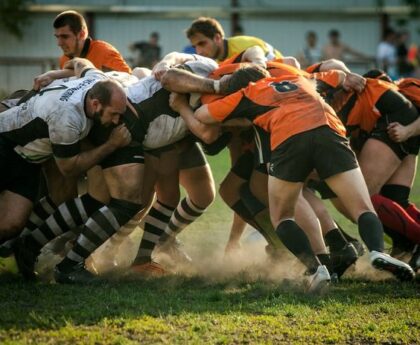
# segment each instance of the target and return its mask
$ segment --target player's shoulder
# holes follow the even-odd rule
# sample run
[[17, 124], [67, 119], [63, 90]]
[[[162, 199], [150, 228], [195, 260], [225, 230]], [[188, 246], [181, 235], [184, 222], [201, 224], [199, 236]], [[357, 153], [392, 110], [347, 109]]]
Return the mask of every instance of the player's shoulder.
[[258, 43], [263, 42], [263, 40], [257, 37], [253, 36], [242, 35], [240, 36], [235, 36], [227, 38], [228, 41], [233, 42], [254, 42]]
[[117, 49], [111, 44], [105, 41], [99, 40], [93, 40], [92, 39], [91, 44], [92, 49], [100, 49], [104, 51], [117, 51]]

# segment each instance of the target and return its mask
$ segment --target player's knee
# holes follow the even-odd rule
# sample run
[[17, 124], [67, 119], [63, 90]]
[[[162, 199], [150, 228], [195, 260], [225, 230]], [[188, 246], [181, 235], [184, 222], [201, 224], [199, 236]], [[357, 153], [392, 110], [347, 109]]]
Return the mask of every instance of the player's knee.
[[190, 195], [191, 198], [195, 205], [196, 205], [201, 208], [206, 208], [212, 204], [215, 198], [216, 194], [215, 190], [214, 185], [210, 185], [205, 188], [200, 189], [199, 193], [195, 195]]
[[10, 218], [12, 217], [5, 217], [7, 218], [3, 219], [0, 225], [0, 229], [1, 237], [3, 238], [7, 238], [12, 237], [19, 234], [23, 229], [24, 228], [26, 223], [26, 219], [16, 217]]
[[219, 194], [224, 201], [226, 203], [229, 205], [235, 202], [239, 197], [239, 189], [236, 185], [231, 183], [225, 179], [221, 184], [219, 188]]

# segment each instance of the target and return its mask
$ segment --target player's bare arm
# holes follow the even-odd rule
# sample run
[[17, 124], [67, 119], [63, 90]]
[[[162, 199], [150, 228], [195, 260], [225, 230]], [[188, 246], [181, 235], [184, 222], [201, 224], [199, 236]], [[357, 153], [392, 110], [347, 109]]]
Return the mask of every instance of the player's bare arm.
[[205, 143], [209, 144], [215, 141], [218, 137], [220, 133], [220, 127], [217, 125], [211, 124], [213, 125], [206, 124], [198, 120], [194, 115], [194, 113], [188, 102], [186, 95], [181, 94], [172, 92], [170, 96], [169, 103], [173, 110], [179, 113], [186, 123], [191, 132], [205, 142]]
[[91, 150], [79, 153], [78, 155], [68, 158], [56, 158], [57, 165], [64, 176], [78, 176], [98, 163], [108, 155], [117, 149], [128, 145], [131, 141], [131, 135], [125, 125], [119, 125], [118, 127], [114, 128], [108, 140], [103, 144]]

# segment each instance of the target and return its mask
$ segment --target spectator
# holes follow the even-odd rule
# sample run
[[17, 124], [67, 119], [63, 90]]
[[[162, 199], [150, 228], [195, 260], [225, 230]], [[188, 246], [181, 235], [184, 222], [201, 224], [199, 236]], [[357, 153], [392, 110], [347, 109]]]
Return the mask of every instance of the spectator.
[[303, 49], [298, 55], [298, 59], [302, 67], [305, 68], [311, 65], [320, 61], [322, 56], [321, 50], [317, 47], [317, 34], [313, 31], [308, 31], [306, 34], [306, 45]]
[[409, 31], [403, 30], [397, 34], [397, 41], [396, 50], [397, 60], [398, 76], [399, 78], [412, 76], [414, 70], [414, 66], [409, 60], [408, 56], [409, 48], [408, 49]]
[[327, 60], [330, 59], [337, 59], [342, 61], [346, 61], [347, 54], [358, 59], [369, 59], [368, 56], [355, 50], [344, 43], [340, 39], [340, 32], [335, 29], [331, 29], [328, 35], [329, 39], [329, 43], [323, 47], [323, 59]]
[[384, 31], [384, 37], [383, 41], [379, 43], [377, 50], [377, 57], [376, 55], [378, 67], [383, 70], [393, 79], [397, 79], [397, 61], [396, 38], [396, 34], [394, 30], [389, 28]]
[[135, 52], [137, 52], [137, 59], [135, 60], [134, 67], [141, 67], [152, 68], [160, 60], [161, 56], [161, 48], [158, 43], [159, 39], [159, 32], [152, 32], [149, 37], [149, 41], [142, 41], [134, 43], [130, 45], [130, 49]]

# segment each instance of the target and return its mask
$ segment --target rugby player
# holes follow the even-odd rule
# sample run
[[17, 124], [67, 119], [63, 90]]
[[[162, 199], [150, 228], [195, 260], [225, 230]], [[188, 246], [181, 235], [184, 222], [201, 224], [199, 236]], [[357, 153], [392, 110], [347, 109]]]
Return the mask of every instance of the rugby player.
[[83, 78], [63, 83], [59, 86], [43, 89], [18, 105], [3, 112], [0, 121], [1, 140], [4, 150], [2, 171], [4, 175], [2, 179], [2, 214], [3, 218], [1, 235], [3, 238], [15, 235], [22, 229], [27, 220], [37, 195], [39, 181], [40, 165], [35, 163], [41, 163], [53, 157], [62, 174], [66, 176], [77, 176], [120, 147], [128, 144], [131, 139], [130, 134], [123, 125], [116, 128], [109, 140], [93, 150], [81, 152], [80, 141], [87, 136], [94, 122], [109, 126], [117, 124], [126, 108], [126, 97], [122, 88], [116, 83], [108, 79], [102, 72], [95, 69], [86, 71], [76, 61], [72, 63], [76, 74]]
[[[295, 205], [304, 181], [314, 167], [340, 198], [353, 219], [359, 225], [359, 232], [370, 252], [371, 263], [376, 268], [388, 270], [401, 280], [411, 280], [415, 274], [408, 265], [384, 253], [382, 226], [374, 211], [365, 183], [354, 154], [351, 150], [345, 137], [345, 129], [334, 112], [316, 92], [312, 84], [300, 76], [287, 76], [275, 78], [266, 78], [254, 84], [248, 84], [252, 77], [258, 78], [254, 68], [233, 74], [229, 82], [230, 91], [234, 93], [222, 99], [203, 106], [194, 112], [184, 100], [177, 108], [178, 111], [203, 123], [210, 124], [238, 118], [246, 117], [255, 124], [271, 132], [271, 144], [272, 150], [270, 167], [269, 188], [270, 216], [277, 233], [284, 243], [292, 248], [299, 242], [299, 252], [305, 240], [304, 233], [294, 220]], [[308, 271], [313, 273], [313, 279], [323, 286], [329, 279], [328, 270], [319, 265], [306, 238], [307, 245], [304, 250]], [[349, 81], [344, 73], [335, 71], [337, 84], [347, 88]], [[302, 103], [296, 104], [303, 97], [307, 102], [308, 111], [302, 111]], [[247, 85], [244, 90], [235, 91]], [[295, 159], [289, 160], [292, 153]], [[268, 74], [261, 73], [259, 78]], [[312, 159], [316, 154], [317, 160]]]

